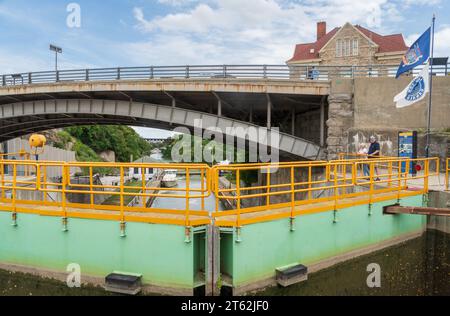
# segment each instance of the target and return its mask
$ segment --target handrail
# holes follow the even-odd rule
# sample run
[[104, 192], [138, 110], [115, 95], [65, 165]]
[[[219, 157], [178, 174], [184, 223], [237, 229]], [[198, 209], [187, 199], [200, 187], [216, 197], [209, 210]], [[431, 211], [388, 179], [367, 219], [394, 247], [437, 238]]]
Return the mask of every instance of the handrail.
[[[0, 160], [0, 200], [3, 204], [1, 211], [16, 213], [31, 213], [62, 217], [67, 225], [67, 219], [72, 217], [111, 220], [126, 222], [147, 222], [179, 225], [188, 227], [210, 224], [237, 227], [266, 220], [300, 216], [316, 212], [332, 211], [336, 214], [342, 208], [360, 204], [372, 204], [378, 201], [392, 199], [399, 200], [404, 197], [427, 193], [429, 189], [429, 177], [439, 175], [439, 158], [419, 158], [415, 159], [383, 157], [378, 159], [353, 159], [347, 160], [284, 162], [273, 164], [245, 164], [208, 166], [203, 164], [68, 162]], [[158, 170], [175, 169], [186, 174], [186, 185], [163, 190], [159, 187], [149, 187], [145, 177], [147, 167]], [[185, 200], [186, 204], [177, 208], [161, 208], [147, 207], [145, 200], [156, 197]], [[106, 168], [117, 176], [116, 183], [107, 184], [94, 182], [95, 168]], [[212, 213], [205, 209], [205, 200], [212, 192], [215, 198], [216, 208]], [[72, 181], [71, 176], [73, 169], [82, 170], [87, 176], [87, 181]], [[130, 181], [129, 169], [139, 168], [142, 174], [142, 180]], [[42, 200], [27, 200], [20, 195], [29, 191], [42, 194]], [[258, 184], [252, 185], [245, 182], [249, 172], [258, 172]], [[222, 175], [236, 184], [223, 188], [218, 184]], [[232, 210], [221, 211], [218, 204], [224, 200], [231, 201]], [[47, 176], [52, 168], [60, 169], [61, 179], [52, 179]], [[142, 197], [143, 205], [129, 206], [127, 202], [137, 196]], [[16, 170], [27, 167], [33, 177], [22, 177]], [[194, 186], [191, 182], [194, 173], [200, 175], [201, 185]], [[116, 205], [104, 205], [102, 197], [117, 199]], [[195, 210], [189, 202], [199, 200], [202, 205]], [[447, 161], [447, 181], [448, 179], [450, 157]], [[13, 170], [9, 175], [5, 171], [5, 166]], [[368, 170], [368, 174], [360, 174], [361, 169]], [[73, 201], [73, 197], [82, 197], [81, 201]], [[414, 173], [410, 168], [420, 166]], [[49, 194], [58, 197], [51, 201]], [[437, 167], [434, 173], [433, 164]]]
[[[65, 218], [72, 217], [104, 219], [126, 221], [140, 221], [191, 226], [209, 222], [208, 213], [204, 208], [204, 199], [210, 196], [210, 175], [209, 166], [205, 164], [171, 164], [135, 163], [65, 162], [0, 160], [0, 187], [1, 193], [0, 202], [13, 204], [12, 213], [27, 213], [35, 209], [37, 213], [58, 216]], [[128, 174], [130, 168], [139, 168], [143, 175], [148, 168], [157, 169], [175, 169], [188, 174], [199, 170], [200, 180], [207, 185], [197, 188], [190, 187], [189, 178], [186, 179], [186, 186], [180, 186], [169, 189], [174, 193], [166, 193], [159, 187], [152, 187], [148, 186], [144, 175], [141, 182], [135, 181], [130, 183], [131, 178]], [[170, 209], [152, 208], [146, 207], [145, 200], [156, 197], [176, 199], [184, 199], [188, 202], [180, 210], [175, 207]], [[116, 170], [117, 184], [97, 184], [93, 182], [94, 168], [108, 168], [112, 172]], [[89, 175], [87, 183], [74, 183], [71, 179], [72, 170], [79, 168]], [[42, 193], [43, 200], [35, 201], [23, 199], [19, 194], [23, 191], [30, 191]], [[108, 205], [97, 202], [96, 198], [101, 196], [119, 199], [115, 205]], [[16, 171], [20, 167], [26, 167], [31, 169], [32, 179], [27, 178], [23, 179]], [[50, 168], [60, 169], [61, 179], [49, 179], [47, 175]], [[144, 202], [141, 206], [128, 206], [127, 199], [131, 199], [136, 196], [141, 197]], [[202, 209], [191, 209], [189, 201], [200, 200]], [[55, 194], [59, 196], [58, 202], [50, 201], [45, 197], [49, 194]], [[12, 175], [4, 173], [5, 166], [12, 167], [14, 171]], [[81, 201], [70, 201], [69, 196], [78, 196]]]
[[[28, 72], [13, 74], [5, 74], [0, 77], [0, 86], [7, 86], [69, 82], [107, 81], [120, 80], [187, 79], [270, 79], [295, 80], [311, 80], [326, 81], [336, 78], [381, 77], [395, 77], [399, 65], [358, 65], [354, 66], [348, 65], [318, 66], [314, 65], [185, 65], [181, 66], [156, 66], [134, 67], [98, 68], [90, 69], [75, 69], [51, 71]], [[436, 76], [449, 76], [448, 66], [435, 66], [433, 70]], [[421, 67], [417, 67], [411, 74], [416, 74], [421, 71]]]
[[[345, 199], [352, 198], [359, 198], [351, 205], [364, 204], [372, 204], [380, 199], [380, 194], [385, 194], [382, 199], [395, 199], [399, 200], [403, 197], [427, 193], [429, 188], [428, 176], [437, 174], [430, 172], [430, 164], [438, 162], [439, 158], [419, 158], [415, 159], [385, 157], [378, 159], [359, 159], [343, 161], [339, 160], [326, 162], [306, 163], [287, 163], [271, 166], [257, 165], [247, 166], [216, 166], [212, 168], [213, 191], [217, 200], [229, 200], [237, 202], [234, 210], [220, 211], [217, 206], [213, 216], [218, 225], [239, 227], [248, 224], [263, 221], [288, 217], [292, 219], [296, 216], [326, 210], [336, 212], [340, 209], [349, 206]], [[243, 172], [257, 171], [266, 168], [275, 168], [282, 171], [277, 184], [272, 184], [269, 176], [256, 186], [245, 185], [242, 181], [238, 182], [242, 177]], [[226, 174], [236, 181], [236, 187], [219, 188], [219, 174]], [[412, 173], [410, 169], [411, 163], [423, 166], [419, 173]], [[358, 171], [364, 164], [368, 166], [369, 175], [359, 175]], [[328, 192], [327, 197], [314, 197], [324, 190]], [[245, 206], [243, 201], [253, 201], [249, 206]], [[243, 220], [243, 214], [252, 214]], [[360, 192], [352, 191], [356, 187], [360, 188]], [[418, 186], [413, 190], [407, 189]], [[268, 214], [269, 210], [276, 210]]]

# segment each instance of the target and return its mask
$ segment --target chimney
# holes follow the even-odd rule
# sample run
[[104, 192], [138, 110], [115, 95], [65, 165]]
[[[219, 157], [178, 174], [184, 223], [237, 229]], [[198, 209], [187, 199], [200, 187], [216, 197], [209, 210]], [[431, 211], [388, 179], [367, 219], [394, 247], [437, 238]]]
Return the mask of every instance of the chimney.
[[324, 36], [325, 36], [327, 32], [326, 28], [326, 22], [318, 22], [317, 25], [317, 40], [319, 40]]

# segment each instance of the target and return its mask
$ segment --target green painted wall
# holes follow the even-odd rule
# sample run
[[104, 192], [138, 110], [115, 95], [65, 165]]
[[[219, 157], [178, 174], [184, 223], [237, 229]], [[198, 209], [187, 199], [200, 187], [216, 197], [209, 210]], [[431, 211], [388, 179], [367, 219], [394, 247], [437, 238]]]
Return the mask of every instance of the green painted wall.
[[115, 270], [143, 274], [143, 282], [161, 286], [171, 286], [179, 288], [192, 288], [194, 283], [194, 243], [185, 243], [184, 227], [168, 225], [155, 225], [140, 223], [127, 223], [127, 235], [124, 239], [120, 237], [120, 227], [118, 222], [110, 221], [75, 219], [69, 219], [69, 232], [61, 232], [62, 226], [60, 218], [22, 214], [18, 214], [18, 227], [11, 226], [11, 214], [0, 212], [0, 262], [16, 264], [55, 270], [64, 272], [69, 263], [79, 263], [84, 274], [103, 277]]
[[[220, 262], [228, 266], [222, 267], [222, 271], [232, 271], [234, 286], [239, 286], [274, 276], [276, 268], [296, 263], [309, 264], [353, 250], [391, 239], [399, 236], [419, 230], [426, 225], [426, 216], [404, 215], [389, 216], [382, 213], [382, 206], [396, 204], [396, 200], [387, 202], [377, 203], [372, 206], [372, 215], [369, 216], [368, 206], [358, 206], [339, 211], [337, 215], [338, 222], [333, 224], [333, 212], [320, 213], [306, 216], [297, 217], [295, 221], [295, 231], [291, 233], [288, 219], [256, 224], [245, 226], [241, 229], [241, 236], [242, 242], [238, 243], [228, 240], [227, 248], [232, 248], [233, 256], [232, 267], [227, 259]], [[403, 199], [401, 205], [416, 206], [422, 205], [422, 195]]]

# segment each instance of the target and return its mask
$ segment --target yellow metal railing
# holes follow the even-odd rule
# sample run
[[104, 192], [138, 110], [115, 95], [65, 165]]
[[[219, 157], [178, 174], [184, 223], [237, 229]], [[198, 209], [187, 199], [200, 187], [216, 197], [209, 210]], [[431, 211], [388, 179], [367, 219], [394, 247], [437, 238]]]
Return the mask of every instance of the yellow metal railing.
[[[218, 226], [240, 227], [247, 224], [314, 213], [334, 211], [336, 216], [340, 209], [356, 205], [370, 204], [380, 201], [427, 193], [429, 186], [429, 177], [439, 175], [439, 158], [427, 158], [411, 159], [383, 157], [379, 159], [359, 159], [328, 161], [292, 162], [273, 164], [245, 164], [209, 166], [204, 164], [102, 163], [0, 160], [0, 211], [9, 211], [16, 219], [19, 212], [61, 217], [66, 225], [69, 217], [111, 220], [120, 221], [121, 225], [126, 222], [143, 222], [179, 225], [189, 227], [213, 223]], [[175, 169], [185, 176], [177, 188], [164, 189], [145, 178], [147, 168], [160, 171]], [[114, 183], [99, 183], [94, 175], [101, 168], [114, 175]], [[180, 200], [169, 207], [154, 207], [146, 202], [155, 198]], [[206, 210], [205, 201], [214, 192], [215, 210]], [[130, 169], [138, 169], [142, 177], [137, 180], [132, 180]], [[140, 205], [130, 205], [128, 201], [140, 197]], [[228, 202], [228, 210], [221, 210], [220, 202]], [[115, 203], [104, 204], [106, 198], [115, 199]], [[29, 174], [25, 176], [18, 170], [29, 169]], [[84, 175], [83, 181], [75, 176], [78, 172]], [[449, 169], [449, 161], [447, 161], [447, 180]], [[417, 167], [417, 174], [410, 170]]]
[[[216, 209], [213, 215], [217, 225], [240, 227], [244, 225], [264, 221], [290, 217], [326, 211], [336, 211], [340, 209], [356, 205], [370, 204], [383, 200], [396, 199], [428, 192], [428, 176], [438, 174], [438, 158], [416, 159], [383, 158], [383, 159], [359, 159], [343, 161], [283, 163], [276, 165], [245, 165], [215, 166], [212, 170], [213, 190], [217, 200], [230, 200], [235, 201], [233, 210], [220, 211], [216, 201]], [[262, 175], [257, 186], [251, 186], [241, 181], [242, 175], [249, 172], [256, 172]], [[220, 188], [219, 174], [224, 174], [234, 181], [234, 185], [226, 188]], [[416, 174], [411, 173], [410, 167], [412, 163], [419, 165], [421, 170]], [[358, 171], [365, 165], [369, 168], [369, 175], [360, 175]], [[430, 164], [436, 164], [436, 172], [430, 172]], [[270, 180], [277, 177], [277, 184], [272, 184]]]
[[[1, 210], [16, 213], [33, 213], [50, 216], [60, 216], [66, 219], [71, 217], [116, 220], [123, 222], [146, 222], [181, 225], [189, 227], [209, 223], [208, 213], [205, 209], [205, 200], [210, 194], [210, 168], [203, 164], [172, 164], [90, 163], [76, 162], [70, 163], [42, 161], [37, 162], [27, 161], [1, 160], [0, 169]], [[150, 168], [156, 170], [176, 170], [186, 175], [182, 185], [170, 189], [170, 194], [159, 186], [148, 187], [144, 171]], [[151, 198], [168, 198], [186, 201], [181, 208], [174, 207], [161, 209], [146, 206], [146, 201]], [[98, 168], [106, 168], [115, 175], [116, 183], [110, 184], [94, 183], [94, 170]], [[130, 179], [129, 170], [138, 168], [143, 177], [139, 184], [135, 181], [128, 185]], [[74, 173], [82, 170], [87, 176], [87, 183], [76, 183], [72, 180]], [[138, 206], [127, 206], [125, 199], [140, 196], [144, 202]], [[30, 168], [33, 178], [27, 178], [17, 174], [17, 170], [24, 167]], [[103, 205], [101, 196], [106, 197], [117, 197], [117, 205]], [[201, 184], [199, 188], [193, 187], [191, 179], [194, 173]], [[40, 194], [39, 198], [26, 198], [26, 191], [35, 194]], [[53, 179], [48, 176], [51, 170], [60, 175], [59, 179]], [[81, 198], [82, 202], [71, 202], [69, 196]], [[191, 206], [195, 200], [199, 200], [200, 208], [196, 209]], [[4, 173], [5, 167], [9, 168], [13, 171], [9, 174]]]

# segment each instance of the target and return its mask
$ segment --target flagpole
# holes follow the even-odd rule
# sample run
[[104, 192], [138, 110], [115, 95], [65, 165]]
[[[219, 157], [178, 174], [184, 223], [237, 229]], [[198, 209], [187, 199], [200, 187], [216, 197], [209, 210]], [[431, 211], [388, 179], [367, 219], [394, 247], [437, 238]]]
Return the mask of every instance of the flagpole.
[[436, 18], [434, 13], [433, 15], [432, 24], [432, 29], [431, 50], [431, 55], [429, 63], [431, 69], [430, 74], [430, 78], [429, 82], [430, 86], [429, 93], [429, 99], [427, 115], [428, 119], [427, 125], [426, 146], [426, 157], [429, 158], [430, 154], [430, 144], [431, 122], [432, 100], [433, 75], [434, 53], [434, 42], [435, 26], [435, 22]]

